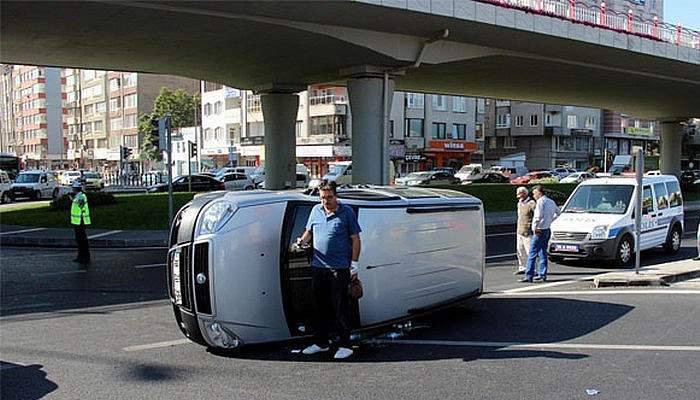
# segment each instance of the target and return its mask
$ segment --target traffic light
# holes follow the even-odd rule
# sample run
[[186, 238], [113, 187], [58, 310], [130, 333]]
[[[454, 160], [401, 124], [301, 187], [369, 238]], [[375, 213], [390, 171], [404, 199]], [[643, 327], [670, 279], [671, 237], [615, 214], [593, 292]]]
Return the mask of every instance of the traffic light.
[[197, 144], [193, 142], [192, 143], [190, 140], [189, 145], [190, 158], [196, 157], [197, 155]]
[[160, 118], [152, 117], [150, 121], [150, 142], [151, 146], [155, 149], [160, 149], [160, 127], [159, 129], [160, 123]]
[[122, 159], [125, 160], [130, 157], [132, 153], [132, 149], [128, 147], [124, 146], [121, 148], [122, 154]]

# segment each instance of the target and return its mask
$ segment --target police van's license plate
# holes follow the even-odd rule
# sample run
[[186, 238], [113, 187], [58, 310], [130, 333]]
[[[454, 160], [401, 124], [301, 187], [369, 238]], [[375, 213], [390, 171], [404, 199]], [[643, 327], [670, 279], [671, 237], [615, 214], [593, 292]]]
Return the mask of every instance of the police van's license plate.
[[172, 255], [172, 277], [171, 281], [174, 300], [176, 304], [181, 305], [182, 303], [181, 283], [180, 274], [180, 251], [174, 251]]
[[579, 247], [578, 245], [564, 244], [555, 244], [555, 247], [554, 245], [556, 251], [571, 252], [579, 252]]

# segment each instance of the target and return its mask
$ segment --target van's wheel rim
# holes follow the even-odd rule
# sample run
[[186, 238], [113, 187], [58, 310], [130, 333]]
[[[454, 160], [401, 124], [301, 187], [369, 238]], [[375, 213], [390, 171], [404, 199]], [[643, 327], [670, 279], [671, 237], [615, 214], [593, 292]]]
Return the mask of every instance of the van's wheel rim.
[[621, 243], [619, 253], [620, 259], [623, 263], [627, 263], [630, 260], [631, 256], [631, 245], [629, 241], [625, 240]]
[[673, 251], [677, 251], [680, 248], [681, 244], [681, 237], [680, 232], [676, 229], [675, 229], [672, 234], [672, 238], [671, 242]]

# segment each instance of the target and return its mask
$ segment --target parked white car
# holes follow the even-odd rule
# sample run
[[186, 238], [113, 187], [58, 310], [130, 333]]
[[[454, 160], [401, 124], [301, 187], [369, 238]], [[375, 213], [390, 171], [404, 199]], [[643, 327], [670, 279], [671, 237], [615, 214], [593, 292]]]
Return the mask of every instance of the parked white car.
[[585, 180], [595, 178], [595, 175], [591, 173], [587, 172], [575, 172], [565, 177], [560, 180], [560, 183], [579, 183]]
[[223, 175], [220, 179], [224, 184], [226, 190], [253, 190], [255, 187], [253, 180], [248, 176], [242, 173], [230, 173]]
[[[610, 259], [623, 266], [629, 265], [635, 257], [635, 215], [636, 181], [632, 178], [615, 178], [595, 179], [582, 182], [571, 195], [562, 209], [562, 213], [551, 225], [552, 234], [549, 244], [549, 253], [552, 260], [567, 258]], [[675, 176], [662, 175], [643, 177], [641, 236], [640, 251], [662, 245], [668, 253], [675, 253], [680, 249], [684, 224], [683, 202], [679, 182]]]
[[459, 181], [464, 181], [468, 178], [474, 175], [480, 174], [483, 170], [482, 164], [469, 164], [461, 167], [459, 171], [453, 176], [461, 180]]
[[0, 170], [0, 203], [8, 203], [12, 201], [12, 200], [9, 194], [11, 186], [11, 181], [7, 172]]
[[58, 182], [54, 175], [51, 171], [44, 171], [34, 170], [32, 171], [23, 171], [18, 174], [14, 182], [11, 186], [9, 195], [12, 200], [23, 198], [38, 200], [45, 198], [56, 198], [59, 194], [59, 187]]
[[73, 181], [76, 179], [80, 178], [80, 172], [78, 171], [74, 171], [70, 170], [72, 171], [63, 171], [58, 177], [58, 181], [59, 185], [66, 186], [68, 186], [72, 185]]

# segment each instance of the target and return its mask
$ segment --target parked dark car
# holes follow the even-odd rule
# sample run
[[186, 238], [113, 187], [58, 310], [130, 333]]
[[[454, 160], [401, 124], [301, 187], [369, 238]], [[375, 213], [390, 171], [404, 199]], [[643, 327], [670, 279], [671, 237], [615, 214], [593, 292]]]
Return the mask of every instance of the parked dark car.
[[[219, 190], [225, 190], [224, 182], [222, 182], [212, 177], [205, 175], [199, 175], [182, 176], [175, 178], [173, 182], [173, 192], [186, 192], [190, 191], [190, 187], [189, 183], [191, 178], [191, 191], [196, 192], [201, 192]], [[149, 187], [148, 192], [168, 192], [168, 183], [160, 184]]]
[[396, 185], [402, 186], [429, 186], [453, 184], [459, 183], [460, 180], [446, 172], [438, 171], [427, 171], [423, 172], [413, 172], [404, 177], [395, 179]]
[[700, 170], [686, 170], [681, 173], [679, 180], [682, 188], [687, 189], [692, 187], [696, 181], [700, 180]]
[[444, 172], [454, 176], [456, 172], [456, 169], [451, 167], [436, 167], [432, 169], [435, 172]]
[[462, 181], [462, 184], [475, 183], [509, 183], [509, 178], [498, 172], [485, 172], [479, 174], [473, 175]]

